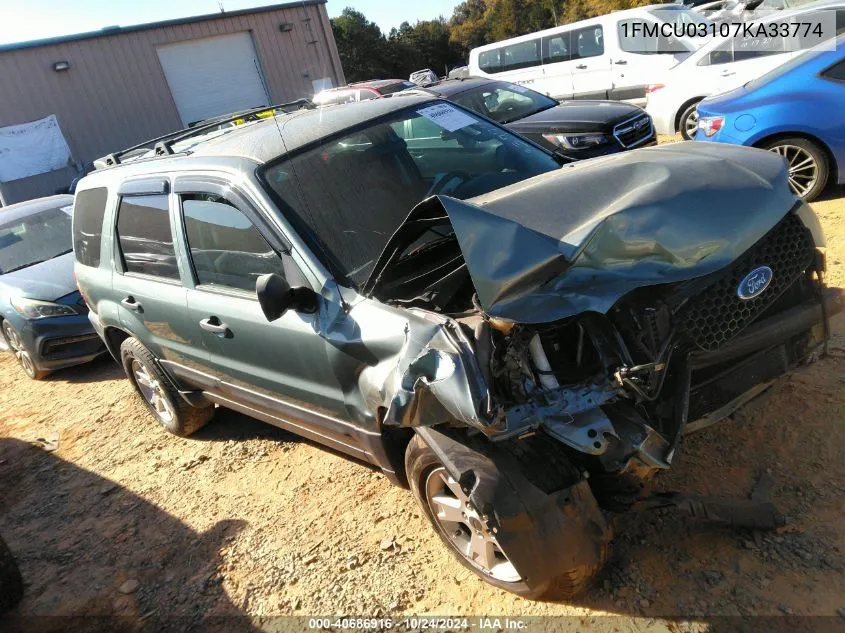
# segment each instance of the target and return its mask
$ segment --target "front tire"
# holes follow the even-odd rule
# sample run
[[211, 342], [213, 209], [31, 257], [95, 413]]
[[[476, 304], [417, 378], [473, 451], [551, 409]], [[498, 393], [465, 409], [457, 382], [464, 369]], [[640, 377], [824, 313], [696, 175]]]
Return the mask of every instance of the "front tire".
[[582, 565], [567, 569], [561, 569], [559, 575], [538, 587], [529, 585], [523, 581], [496, 539], [496, 535], [489, 532], [480, 518], [480, 514], [426, 443], [416, 434], [407, 447], [405, 458], [406, 473], [413, 494], [437, 534], [458, 561], [488, 583], [499, 588], [530, 599], [555, 600], [570, 598], [583, 591], [603, 564], [607, 555], [607, 548], [603, 545], [599, 565]]
[[14, 354], [24, 372], [33, 380], [42, 380], [48, 376], [50, 372], [38, 369], [30, 353], [27, 349], [22, 339], [16, 330], [7, 319], [2, 322], [2, 333], [10, 351]]
[[149, 350], [137, 338], [129, 337], [121, 345], [120, 351], [121, 361], [125, 372], [147, 407], [156, 419], [169, 433], [182, 437], [187, 437], [206, 425], [213, 415], [214, 411], [213, 405], [200, 408], [189, 405], [179, 394], [168, 377], [164, 373]]
[[824, 189], [827, 183], [829, 175], [829, 165], [828, 158], [824, 150], [817, 144], [807, 139], [799, 137], [781, 138], [765, 144], [761, 148], [777, 153], [785, 158], [789, 166], [788, 178], [791, 191], [808, 202], [814, 200]]
[[686, 140], [694, 140], [697, 130], [699, 116], [698, 115], [697, 108], [698, 102], [695, 102], [686, 107], [679, 118], [678, 129], [685, 141]]

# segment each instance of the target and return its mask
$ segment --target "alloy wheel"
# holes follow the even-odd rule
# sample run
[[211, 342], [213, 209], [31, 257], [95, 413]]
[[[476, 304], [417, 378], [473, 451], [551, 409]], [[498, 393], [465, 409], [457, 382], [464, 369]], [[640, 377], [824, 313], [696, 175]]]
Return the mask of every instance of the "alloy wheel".
[[3, 321], [3, 332], [10, 349], [17, 359], [19, 363], [28, 376], [33, 377], [36, 375], [37, 371], [30, 355], [26, 349], [16, 330], [7, 321]]
[[695, 138], [698, 129], [699, 115], [697, 109], [694, 109], [685, 119], [683, 124], [686, 140], [691, 140]]
[[438, 527], [451, 544], [470, 564], [484, 573], [498, 580], [506, 582], [517, 582], [522, 579], [513, 565], [506, 556], [497, 541], [495, 535], [488, 530], [478, 511], [474, 508], [458, 482], [442, 467], [438, 467], [429, 474], [425, 483], [425, 494], [428, 505]]
[[818, 178], [819, 167], [814, 157], [803, 148], [789, 144], [773, 145], [769, 150], [784, 157], [788, 164], [788, 179], [791, 190], [797, 195], [803, 198], [815, 185]]
[[159, 382], [153, 378], [144, 366], [139, 361], [132, 359], [132, 372], [137, 386], [143, 397], [153, 410], [161, 422], [167, 424], [173, 420], [175, 413]]

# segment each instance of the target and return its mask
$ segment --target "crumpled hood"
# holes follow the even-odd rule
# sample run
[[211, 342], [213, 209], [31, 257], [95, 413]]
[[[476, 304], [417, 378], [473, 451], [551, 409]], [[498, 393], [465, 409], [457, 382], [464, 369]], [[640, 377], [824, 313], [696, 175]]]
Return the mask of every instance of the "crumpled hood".
[[724, 268], [757, 241], [796, 205], [797, 200], [788, 188], [785, 160], [770, 152], [736, 146], [687, 142], [633, 151], [576, 163], [467, 201], [442, 196], [438, 197], [452, 224], [482, 307], [491, 315], [523, 323], [551, 322], [586, 311], [606, 312], [623, 296], [638, 287], [692, 279]]
[[73, 275], [74, 265], [74, 253], [68, 253], [41, 263], [9, 273], [0, 276], [0, 297], [22, 296], [28, 298], [50, 301], [63, 297], [77, 290]]

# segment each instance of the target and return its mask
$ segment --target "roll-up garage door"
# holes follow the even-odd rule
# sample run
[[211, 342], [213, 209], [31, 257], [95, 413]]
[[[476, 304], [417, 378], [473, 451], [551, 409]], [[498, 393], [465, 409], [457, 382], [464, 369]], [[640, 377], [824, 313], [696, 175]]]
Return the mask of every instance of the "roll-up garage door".
[[250, 32], [192, 40], [158, 47], [157, 51], [180, 117], [185, 125], [204, 119], [269, 104], [269, 99], [260, 73], [257, 55]]

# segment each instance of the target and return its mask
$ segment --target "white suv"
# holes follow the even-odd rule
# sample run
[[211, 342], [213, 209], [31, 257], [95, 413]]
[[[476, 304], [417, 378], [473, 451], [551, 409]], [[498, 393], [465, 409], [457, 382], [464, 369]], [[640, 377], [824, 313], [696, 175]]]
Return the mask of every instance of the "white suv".
[[[658, 134], [670, 135], [679, 132], [688, 140], [694, 137], [697, 125], [696, 105], [705, 97], [729, 91], [771, 70], [801, 52], [787, 40], [782, 39], [778, 47], [773, 46], [770, 40], [763, 42], [764, 38], [750, 38], [743, 41], [740, 47], [736, 47], [736, 39], [729, 37], [710, 41], [674, 67], [655, 76], [656, 81], [646, 87], [647, 111], [652, 117]], [[798, 9], [776, 13], [760, 21], [806, 18], [808, 13], [823, 10], [836, 10], [836, 22], [838, 31], [845, 22], [845, 0], [820, 0]]]

